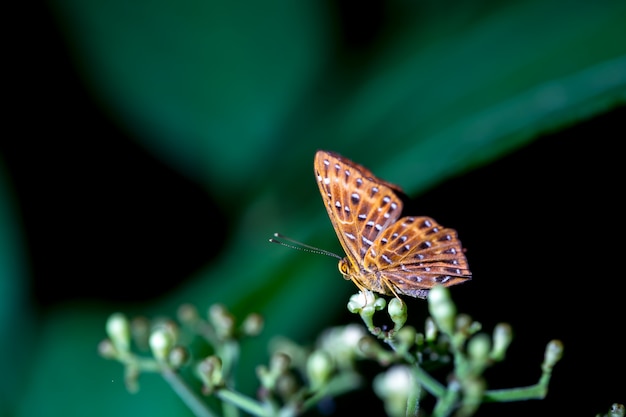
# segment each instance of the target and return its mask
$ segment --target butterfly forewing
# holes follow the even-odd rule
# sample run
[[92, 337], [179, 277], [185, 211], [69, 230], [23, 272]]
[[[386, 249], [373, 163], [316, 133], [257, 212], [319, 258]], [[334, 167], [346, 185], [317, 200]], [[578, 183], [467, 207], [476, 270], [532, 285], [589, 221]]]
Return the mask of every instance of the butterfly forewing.
[[395, 192], [401, 190], [398, 186], [376, 178], [368, 169], [334, 153], [323, 151], [317, 151], [314, 166], [318, 184], [332, 224], [347, 255], [340, 263], [340, 269], [362, 289], [364, 288], [390, 295], [406, 294], [410, 296], [424, 298], [431, 287], [438, 283], [447, 286], [457, 284], [472, 277], [455, 230], [442, 227], [429, 217], [404, 217], [399, 219], [402, 209], [402, 202]]
[[402, 203], [392, 190], [389, 184], [376, 178], [369, 170], [338, 155], [322, 151], [317, 152], [314, 164], [319, 187], [327, 209], [331, 222], [346, 253], [360, 264], [367, 250], [377, 238], [381, 232], [396, 221], [402, 212]]

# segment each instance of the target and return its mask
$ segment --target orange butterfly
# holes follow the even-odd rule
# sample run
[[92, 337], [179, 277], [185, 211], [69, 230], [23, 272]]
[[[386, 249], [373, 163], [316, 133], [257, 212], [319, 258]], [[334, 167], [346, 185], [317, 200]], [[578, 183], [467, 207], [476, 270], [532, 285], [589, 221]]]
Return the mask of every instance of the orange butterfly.
[[315, 155], [314, 166], [317, 182], [331, 222], [346, 254], [339, 262], [338, 266], [345, 279], [352, 280], [360, 290], [369, 290], [388, 295], [406, 295], [419, 298], [426, 298], [429, 289], [436, 284], [447, 286], [456, 285], [472, 278], [456, 230], [442, 227], [429, 217], [410, 216], [399, 218], [404, 204], [394, 191], [403, 192], [398, 186], [376, 178], [368, 169], [335, 153], [320, 150]]

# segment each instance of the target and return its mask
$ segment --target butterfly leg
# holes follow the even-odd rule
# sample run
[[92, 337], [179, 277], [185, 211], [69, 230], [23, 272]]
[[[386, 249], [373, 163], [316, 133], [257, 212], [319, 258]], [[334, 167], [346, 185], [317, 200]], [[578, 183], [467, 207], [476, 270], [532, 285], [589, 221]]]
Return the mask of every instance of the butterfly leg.
[[400, 304], [404, 304], [403, 300], [400, 298], [396, 291], [394, 286], [389, 280], [385, 279], [381, 279], [382, 282], [387, 289], [402, 303]]

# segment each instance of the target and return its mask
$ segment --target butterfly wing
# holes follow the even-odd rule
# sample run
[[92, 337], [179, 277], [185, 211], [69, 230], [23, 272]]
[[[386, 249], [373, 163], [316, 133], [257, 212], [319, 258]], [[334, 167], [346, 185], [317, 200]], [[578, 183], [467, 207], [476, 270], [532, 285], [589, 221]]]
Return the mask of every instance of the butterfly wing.
[[402, 203], [393, 190], [401, 191], [399, 187], [375, 177], [368, 169], [334, 153], [319, 150], [315, 155], [314, 166], [317, 182], [330, 219], [339, 240], [351, 263], [358, 268], [362, 266], [364, 256], [383, 231], [389, 228], [400, 216], [402, 209]]
[[428, 290], [436, 284], [447, 286], [458, 284], [471, 278], [471, 273], [459, 239], [455, 230], [442, 227], [429, 217], [403, 217], [382, 232], [372, 246], [368, 249], [364, 258], [364, 265], [366, 269], [379, 271], [379, 276], [384, 285], [390, 286], [399, 293], [415, 297], [424, 298]]

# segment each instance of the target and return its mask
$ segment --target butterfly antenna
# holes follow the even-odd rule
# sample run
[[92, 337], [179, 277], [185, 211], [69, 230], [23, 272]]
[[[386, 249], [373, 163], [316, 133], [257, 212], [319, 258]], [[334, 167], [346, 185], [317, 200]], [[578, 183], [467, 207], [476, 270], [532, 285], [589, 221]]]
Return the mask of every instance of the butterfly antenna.
[[306, 244], [295, 240], [285, 236], [278, 233], [274, 233], [274, 237], [282, 239], [283, 241], [277, 239], [271, 238], [268, 240], [272, 243], [276, 243], [289, 248], [303, 251], [308, 252], [320, 254], [340, 259], [342, 258], [340, 256], [332, 252], [312, 246]]

